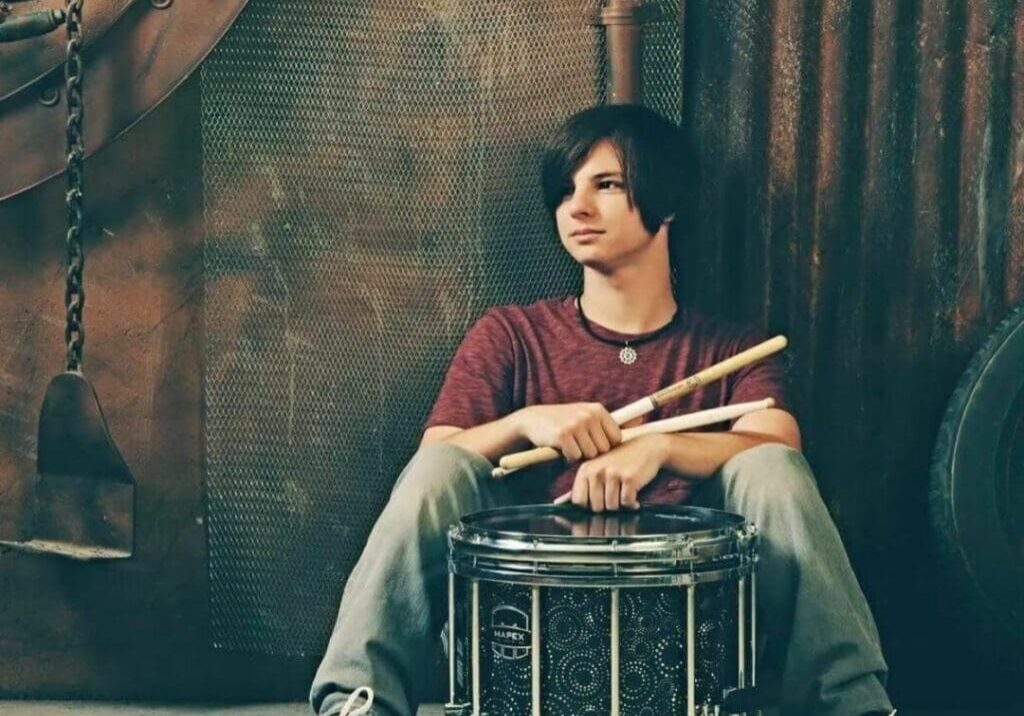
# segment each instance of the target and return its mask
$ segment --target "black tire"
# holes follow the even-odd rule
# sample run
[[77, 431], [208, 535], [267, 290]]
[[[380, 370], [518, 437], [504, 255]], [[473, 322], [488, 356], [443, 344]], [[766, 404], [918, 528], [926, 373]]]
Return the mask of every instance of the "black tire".
[[971, 626], [999, 643], [990, 645], [1017, 653], [1024, 649], [1024, 304], [999, 325], [971, 361], [951, 397], [936, 441], [931, 468], [930, 515], [946, 572], [953, 582], [952, 593], [970, 613]]

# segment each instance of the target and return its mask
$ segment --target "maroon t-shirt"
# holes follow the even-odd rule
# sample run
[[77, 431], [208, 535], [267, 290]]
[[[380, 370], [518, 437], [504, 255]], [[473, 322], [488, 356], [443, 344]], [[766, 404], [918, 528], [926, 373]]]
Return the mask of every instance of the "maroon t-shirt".
[[[520, 306], [492, 307], [471, 327], [452, 360], [439, 395], [425, 426], [473, 427], [497, 419], [523, 407], [538, 404], [597, 402], [612, 411], [693, 374], [763, 341], [767, 336], [750, 328], [701, 315], [682, 306], [670, 326], [657, 337], [636, 347], [637, 359], [631, 366], [619, 362], [619, 347], [596, 340], [581, 324], [573, 296]], [[644, 417], [646, 422], [730, 404], [774, 397], [778, 408], [787, 409], [783, 364], [778, 353], [671, 402]], [[560, 463], [517, 472], [506, 478], [522, 501], [551, 500], [571, 489], [575, 468]], [[676, 473], [663, 470], [639, 495], [644, 504], [681, 504], [689, 498], [693, 482]], [[642, 339], [646, 334], [629, 336], [589, 322], [592, 331], [603, 338], [619, 341]], [[723, 424], [708, 429], [727, 429]]]

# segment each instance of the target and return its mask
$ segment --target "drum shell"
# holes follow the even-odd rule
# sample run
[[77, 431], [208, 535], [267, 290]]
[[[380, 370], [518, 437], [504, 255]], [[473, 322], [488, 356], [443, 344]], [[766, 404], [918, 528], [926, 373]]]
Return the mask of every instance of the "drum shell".
[[[455, 691], [452, 703], [465, 705], [452, 713], [473, 714], [472, 583], [478, 583], [481, 714], [487, 716], [525, 716], [531, 713], [531, 638], [532, 634], [531, 599], [534, 588], [539, 592], [541, 623], [540, 674], [541, 714], [567, 716], [610, 714], [610, 619], [611, 589], [539, 587], [454, 577], [457, 598], [454, 645]], [[686, 588], [669, 587], [620, 588], [621, 713], [657, 716], [685, 716], [687, 695], [686, 630]], [[696, 585], [696, 646], [695, 699], [698, 704], [720, 704], [724, 691], [738, 686], [737, 580], [723, 580]], [[521, 652], [508, 654], [509, 641], [492, 618], [496, 610], [511, 607], [523, 618]]]
[[[740, 620], [749, 634], [753, 618], [752, 577], [756, 562], [756, 532], [737, 516], [734, 525], [678, 535], [565, 538], [500, 533], [476, 527], [471, 519], [450, 531], [450, 606], [453, 618], [450, 713], [513, 716], [532, 714], [654, 714], [667, 716], [687, 714], [688, 688], [693, 688], [696, 704], [718, 704], [726, 689], [741, 686], [739, 649], [747, 650]], [[687, 656], [687, 600], [692, 589], [694, 606], [694, 676], [690, 687]], [[618, 712], [611, 709], [612, 641], [616, 641]], [[532, 708], [534, 669], [538, 672], [539, 710]], [[475, 684], [480, 711], [473, 710]], [[611, 612], [617, 612], [614, 636]], [[478, 638], [474, 641], [474, 611]]]

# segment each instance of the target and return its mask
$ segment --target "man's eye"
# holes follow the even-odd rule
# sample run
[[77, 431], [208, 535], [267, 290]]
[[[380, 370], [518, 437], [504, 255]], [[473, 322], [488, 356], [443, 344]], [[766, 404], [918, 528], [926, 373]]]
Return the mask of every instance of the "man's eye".
[[599, 189], [616, 188], [622, 188], [622, 183], [615, 180], [607, 179], [600, 181], [597, 185]]

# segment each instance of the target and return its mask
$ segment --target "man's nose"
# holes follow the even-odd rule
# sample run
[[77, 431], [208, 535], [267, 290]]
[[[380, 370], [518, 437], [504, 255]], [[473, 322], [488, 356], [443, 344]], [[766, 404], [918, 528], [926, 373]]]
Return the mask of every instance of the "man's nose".
[[571, 216], [584, 215], [590, 215], [593, 210], [593, 203], [590, 197], [583, 191], [576, 191], [569, 198], [569, 208]]

